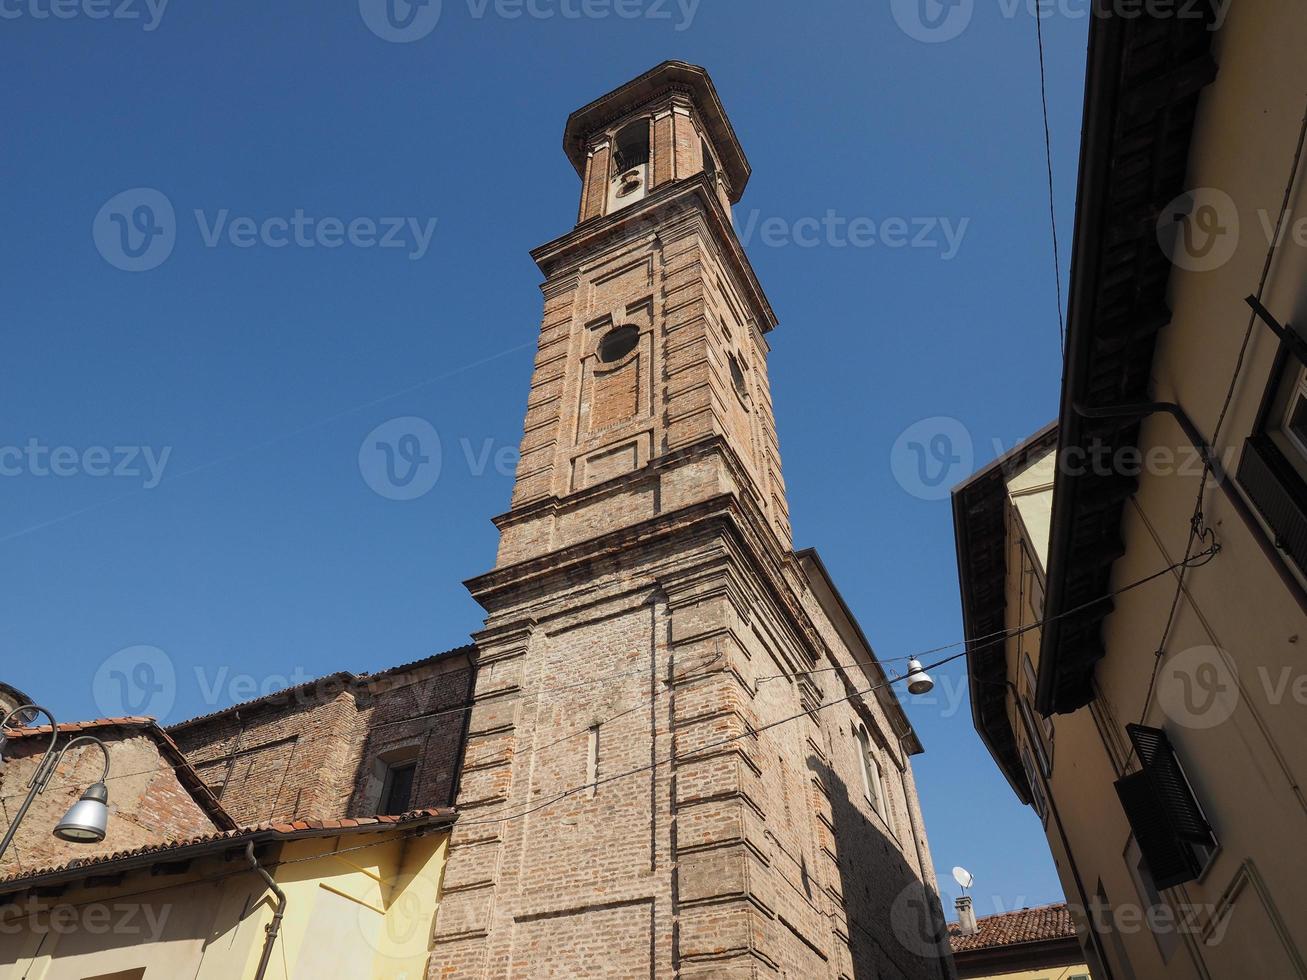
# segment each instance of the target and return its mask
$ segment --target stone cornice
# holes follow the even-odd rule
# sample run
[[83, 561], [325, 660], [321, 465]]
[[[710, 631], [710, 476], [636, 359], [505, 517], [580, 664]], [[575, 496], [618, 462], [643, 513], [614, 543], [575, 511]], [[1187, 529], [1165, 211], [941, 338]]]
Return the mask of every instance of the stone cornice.
[[[791, 552], [782, 551], [763, 514], [752, 500], [725, 493], [628, 527], [621, 528], [520, 563], [500, 568], [464, 582], [475, 599], [491, 613], [505, 603], [505, 596], [545, 584], [554, 579], [579, 576], [590, 581], [596, 564], [617, 560], [634, 549], [648, 549], [669, 540], [716, 530], [725, 532], [762, 592], [780, 613], [787, 626], [804, 650], [806, 663], [794, 665], [796, 670], [805, 670], [827, 655], [825, 644], [785, 572], [786, 563], [794, 560]], [[740, 465], [723, 439], [715, 438], [696, 445], [698, 452], [716, 451], [737, 469]], [[526, 510], [563, 505], [553, 497], [530, 506]], [[648, 468], [613, 482], [618, 484], [633, 476], [648, 478]]]
[[564, 136], [564, 150], [578, 172], [584, 177], [586, 154], [590, 141], [596, 132], [605, 129], [624, 117], [667, 101], [689, 102], [698, 112], [701, 124], [721, 158], [734, 202], [742, 195], [751, 173], [751, 168], [707, 72], [701, 67], [678, 61], [667, 61], [569, 115]]
[[766, 333], [778, 325], [776, 315], [739, 240], [731, 221], [707, 174], [700, 173], [664, 185], [640, 202], [609, 215], [593, 218], [580, 224], [570, 232], [535, 249], [530, 254], [547, 279], [573, 275], [584, 259], [618, 235], [629, 236], [637, 232], [658, 233], [661, 225], [680, 211], [693, 207], [702, 213], [721, 251], [725, 266], [730, 270], [748, 303], [761, 332]]

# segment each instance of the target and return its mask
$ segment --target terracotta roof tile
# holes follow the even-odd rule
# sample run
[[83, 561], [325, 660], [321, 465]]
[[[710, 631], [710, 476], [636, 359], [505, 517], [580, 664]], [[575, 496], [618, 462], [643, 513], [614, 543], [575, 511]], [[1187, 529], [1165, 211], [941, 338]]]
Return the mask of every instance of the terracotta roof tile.
[[169, 726], [169, 730], [176, 730], [225, 715], [230, 712], [293, 696], [295, 692], [309, 690], [316, 686], [332, 682], [340, 683], [343, 691], [353, 685], [373, 680], [420, 667], [450, 656], [469, 653], [475, 649], [475, 644], [465, 644], [415, 661], [375, 672], [356, 673], [346, 670], [338, 671], [294, 686], [281, 689], [253, 699], [233, 704], [215, 711], [189, 718]]
[[[155, 724], [155, 718], [140, 716], [125, 716], [60, 723], [58, 727], [61, 733], [79, 732], [106, 727], [147, 727]], [[52, 727], [48, 724], [34, 726], [6, 727], [5, 732], [6, 736], [11, 739], [50, 734]]]
[[978, 932], [972, 936], [960, 936], [958, 923], [949, 923], [948, 928], [951, 947], [955, 953], [1026, 943], [1071, 938], [1077, 935], [1067, 904], [1060, 903], [990, 916], [978, 919]]
[[[306, 832], [344, 829], [330, 825], [346, 821], [296, 821], [293, 825], [267, 822], [224, 830], [184, 839], [164, 841], [131, 849], [83, 859], [76, 859], [59, 866], [28, 869], [0, 878], [0, 891], [13, 892], [15, 883], [24, 888], [29, 880], [85, 869], [98, 868], [118, 862], [148, 855], [163, 855], [193, 847], [224, 842], [241, 842], [248, 838], [290, 836]], [[452, 822], [456, 812], [450, 808], [426, 808], [410, 811], [392, 820], [394, 824], [412, 823], [433, 824]], [[359, 828], [384, 825], [381, 817], [362, 817], [348, 822]]]
[[[126, 716], [62, 723], [57, 726], [61, 734], [81, 733], [109, 728], [130, 728], [141, 729], [155, 741], [163, 758], [173, 770], [179, 783], [183, 786], [219, 830], [233, 830], [238, 826], [195, 770], [171, 736], [153, 718], [142, 716]], [[49, 724], [37, 726], [5, 727], [4, 735], [11, 740], [32, 737], [47, 736], [52, 732]]]

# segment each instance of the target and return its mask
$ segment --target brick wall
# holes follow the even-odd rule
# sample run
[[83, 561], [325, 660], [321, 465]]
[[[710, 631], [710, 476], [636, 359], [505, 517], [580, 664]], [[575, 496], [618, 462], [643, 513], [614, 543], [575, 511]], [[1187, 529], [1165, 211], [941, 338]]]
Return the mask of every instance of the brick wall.
[[[163, 755], [155, 739], [138, 727], [105, 726], [85, 731], [107, 742], [112, 770], [106, 785], [109, 792], [109, 820], [106, 840], [98, 844], [67, 843], [53, 836], [52, 830], [87, 787], [100, 779], [104, 757], [94, 745], [75, 745], [55, 772], [44, 793], [37, 796], [0, 864], [0, 876], [61, 865], [71, 860], [102, 855], [170, 840], [188, 838], [215, 831], [214, 823], [178, 779], [171, 761]], [[27, 792], [27, 782], [37, 767], [48, 743], [46, 734], [9, 739], [0, 776], [0, 832], [6, 830]], [[61, 744], [80, 732], [61, 734]]]
[[[766, 366], [769, 313], [736, 247], [716, 188], [691, 172], [703, 166], [692, 113], [653, 104], [653, 197], [621, 214], [598, 220], [533, 253], [546, 276], [544, 313], [511, 512], [496, 519], [502, 535], [495, 570], [467, 584], [488, 615], [477, 641], [478, 671], [451, 849], [429, 973], [441, 977], [948, 977], [951, 966], [898, 923], [905, 898], [927, 910], [930, 928], [943, 925], [907, 755], [884, 703], [848, 694], [881, 679], [813, 594], [793, 552]], [[611, 388], [597, 382], [596, 349], [606, 330], [626, 321], [640, 328], [640, 340]], [[875, 811], [862, 788], [858, 725], [873, 733], [886, 789], [884, 814]]]
[[327, 819], [377, 813], [387, 760], [418, 762], [410, 808], [449, 805], [457, 778], [471, 671], [465, 649], [435, 658], [372, 676], [335, 675], [237, 708], [174, 726], [170, 731], [206, 783], [213, 787], [225, 807], [239, 823], [297, 819]]

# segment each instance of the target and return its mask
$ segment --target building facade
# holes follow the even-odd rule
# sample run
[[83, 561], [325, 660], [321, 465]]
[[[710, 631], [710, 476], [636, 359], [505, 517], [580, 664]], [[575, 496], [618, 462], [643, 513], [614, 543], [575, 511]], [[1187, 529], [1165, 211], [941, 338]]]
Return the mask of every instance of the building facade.
[[[951, 978], [953, 969], [910, 759], [923, 751], [886, 673], [815, 550], [794, 551], [768, 378], [768, 335], [777, 321], [733, 229], [731, 211], [749, 179], [749, 165], [706, 71], [669, 61], [572, 114], [563, 141], [583, 187], [576, 228], [532, 253], [543, 274], [544, 312], [527, 399], [521, 458], [493, 569], [465, 583], [487, 614], [473, 645], [373, 675], [337, 674], [171, 727], [197, 792], [217, 805], [240, 834], [287, 827], [299, 833], [455, 811], [458, 818], [423, 907], [435, 924], [421, 933], [422, 965], [430, 977]], [[322, 971], [336, 944], [357, 941], [358, 929], [320, 928], [320, 950], [302, 941], [293, 955], [318, 955]]]
[[1040, 816], [1096, 978], [1307, 977], [1307, 886], [1293, 860], [1307, 815], [1302, 649], [1307, 627], [1307, 394], [1304, 390], [1307, 257], [1302, 227], [1307, 10], [1263, 0], [1243, 0], [1220, 10], [1197, 4], [1187, 16], [1097, 17], [1092, 19], [1062, 402], [1058, 422], [954, 490], [954, 511], [975, 725], [1015, 790]]
[[418, 980], [426, 975], [429, 933], [438, 905], [452, 811], [431, 810], [399, 818], [276, 823], [178, 839], [0, 881], [0, 977], [4, 980], [150, 980], [155, 977], [223, 980]]
[[244, 824], [299, 819], [332, 819], [452, 805], [459, 774], [473, 672], [470, 647], [461, 647], [406, 665], [363, 676], [344, 671], [171, 726], [169, 731], [205, 783], [232, 816]]
[[[35, 776], [38, 789], [0, 863], [0, 980], [143, 980], [156, 977], [255, 980], [361, 980], [413, 980], [425, 976], [454, 812], [448, 808], [411, 808], [401, 815], [240, 823], [231, 817], [166, 732], [147, 718], [115, 718], [57, 726], [6, 727], [0, 758], [0, 830], [9, 830]], [[88, 786], [98, 781], [107, 787], [107, 827], [102, 841], [68, 841], [51, 831]]]
[[[767, 338], [776, 320], [733, 230], [729, 207], [744, 192], [749, 166], [705, 71], [667, 62], [571, 115], [563, 143], [583, 182], [576, 229], [532, 253], [544, 275], [544, 311], [511, 510], [495, 520], [502, 537], [495, 569], [467, 583], [488, 616], [476, 640], [477, 676], [454, 834], [432, 961], [448, 976], [921, 977], [948, 975], [937, 897], [908, 757], [921, 750], [873, 654], [814, 553], [793, 552], [767, 372]], [[891, 925], [891, 906], [911, 892], [930, 943], [905, 946]]]
[[976, 919], [969, 906], [959, 922], [949, 925], [950, 944], [960, 980], [1091, 980], [1088, 966], [1084, 963], [1073, 917], [1065, 904], [1055, 904], [1000, 913]]

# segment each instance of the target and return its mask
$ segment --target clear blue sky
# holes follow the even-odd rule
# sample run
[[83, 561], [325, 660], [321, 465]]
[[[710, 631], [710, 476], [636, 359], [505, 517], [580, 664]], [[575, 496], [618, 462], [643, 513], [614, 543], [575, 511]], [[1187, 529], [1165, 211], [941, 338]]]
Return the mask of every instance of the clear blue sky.
[[[481, 618], [460, 582], [492, 567], [497, 536], [489, 518], [507, 508], [511, 476], [494, 454], [518, 444], [541, 302], [528, 250], [571, 229], [580, 185], [559, 144], [567, 113], [667, 57], [707, 66], [755, 169], [736, 224], [755, 228], [747, 250], [780, 318], [770, 368], [797, 547], [816, 545], [879, 652], [887, 658], [961, 638], [950, 506], [906, 492], [891, 466], [891, 447], [909, 425], [938, 415], [957, 419], [973, 440], [977, 467], [1055, 416], [1060, 371], [1034, 21], [1023, 5], [977, 3], [969, 27], [949, 43], [922, 43], [898, 27], [889, 1], [702, 0], [699, 5], [621, 0], [631, 19], [603, 0], [535, 0], [545, 20], [492, 0], [445, 0], [434, 30], [412, 43], [387, 43], [367, 27], [356, 0], [317, 4], [171, 1], [161, 10], [133, 0], [138, 19], [96, 18], [97, 0], [74, 0], [69, 18], [45, 17], [50, 0], [6, 0], [0, 36], [5, 72], [5, 233], [0, 238], [5, 360], [0, 446], [24, 449], [0, 459], [0, 676], [71, 719], [102, 714], [113, 698], [104, 663], [125, 647], [163, 650], [176, 675], [172, 722], [251, 694], [248, 684], [395, 665], [465, 642]], [[976, 873], [979, 913], [1061, 898], [1036, 817], [1018, 804], [972, 730], [959, 663], [939, 670], [940, 703], [909, 708], [928, 753], [916, 760], [932, 848], [951, 911], [955, 863]], [[1071, 2], [1045, 22], [1059, 219], [1066, 258], [1072, 220], [1087, 22]], [[374, 493], [360, 474], [359, 447], [372, 429], [401, 415], [427, 418], [443, 441], [442, 473], [428, 494], [403, 502]], [[427, 251], [409, 228], [405, 248], [239, 245], [238, 218], [292, 218], [297, 209], [312, 218], [437, 220]], [[96, 216], [117, 193], [144, 186], [164, 194], [177, 214], [172, 254], [149, 272], [124, 272], [106, 259], [116, 228]], [[827, 216], [871, 219], [891, 240], [859, 248], [792, 222]], [[943, 218], [964, 232], [952, 256], [939, 224], [919, 249], [895, 244], [893, 219]], [[73, 447], [53, 475], [37, 448]], [[149, 448], [129, 460], [115, 446]]]

